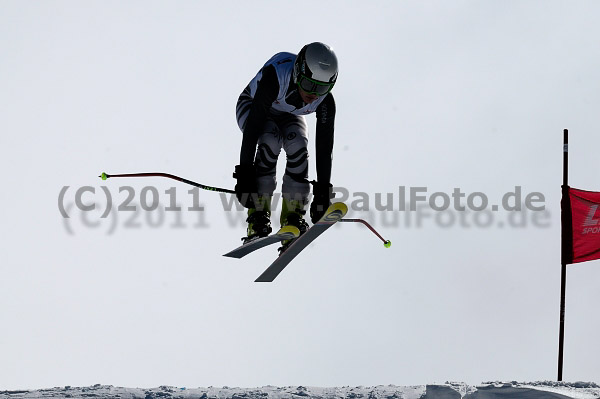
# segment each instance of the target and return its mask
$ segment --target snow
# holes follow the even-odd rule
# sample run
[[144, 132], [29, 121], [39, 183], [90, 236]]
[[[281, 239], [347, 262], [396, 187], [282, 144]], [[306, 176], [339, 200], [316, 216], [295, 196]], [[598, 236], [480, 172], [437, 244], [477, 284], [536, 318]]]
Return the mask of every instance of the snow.
[[380, 385], [371, 387], [334, 387], [330, 388], [297, 386], [291, 387], [264, 386], [259, 388], [218, 387], [194, 388], [163, 386], [151, 389], [118, 387], [97, 384], [89, 387], [74, 387], [68, 386], [49, 389], [10, 391], [0, 391], [0, 399], [76, 398], [149, 399], [298, 399], [310, 398], [335, 399], [339, 398], [350, 399], [465, 399], [558, 399], [566, 398], [587, 399], [600, 399], [600, 386], [591, 382], [555, 382], [545, 381], [524, 383], [514, 382], [487, 382], [477, 386], [471, 386], [463, 383], [451, 382], [440, 384], [413, 386]]

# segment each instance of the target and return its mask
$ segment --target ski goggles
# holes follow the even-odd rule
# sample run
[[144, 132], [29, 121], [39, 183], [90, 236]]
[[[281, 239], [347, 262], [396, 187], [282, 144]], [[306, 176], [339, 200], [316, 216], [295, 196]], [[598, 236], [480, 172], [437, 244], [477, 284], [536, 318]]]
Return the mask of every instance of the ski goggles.
[[330, 92], [334, 85], [334, 83], [329, 83], [317, 81], [302, 75], [301, 74], [298, 82], [298, 86], [304, 91], [309, 94], [317, 95], [318, 96], [322, 96]]

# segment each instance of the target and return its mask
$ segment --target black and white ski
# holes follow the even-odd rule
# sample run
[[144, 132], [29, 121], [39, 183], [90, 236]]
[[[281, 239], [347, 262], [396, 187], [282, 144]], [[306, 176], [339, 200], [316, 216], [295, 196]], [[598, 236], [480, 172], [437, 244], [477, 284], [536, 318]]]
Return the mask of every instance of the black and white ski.
[[291, 261], [305, 248], [314, 240], [325, 231], [345, 216], [348, 210], [347, 206], [343, 202], [332, 203], [327, 210], [323, 217], [314, 225], [310, 228], [302, 235], [291, 243], [287, 249], [254, 281], [256, 282], [272, 282]]
[[278, 232], [265, 237], [255, 239], [223, 255], [223, 256], [235, 258], [241, 258], [250, 253], [258, 249], [274, 243], [278, 243], [284, 240], [288, 240], [296, 238], [301, 234], [296, 226], [283, 226]]

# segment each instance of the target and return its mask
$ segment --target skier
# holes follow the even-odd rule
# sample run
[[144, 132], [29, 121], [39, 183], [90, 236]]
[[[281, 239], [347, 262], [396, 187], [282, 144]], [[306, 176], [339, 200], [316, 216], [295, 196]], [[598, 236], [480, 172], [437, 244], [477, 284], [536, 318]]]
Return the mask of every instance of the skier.
[[[237, 180], [235, 187], [236, 197], [244, 207], [248, 209], [247, 236], [241, 239], [246, 243], [257, 237], [263, 237], [271, 234], [271, 199], [276, 186], [276, 163], [282, 147], [286, 153], [287, 162], [282, 184], [283, 203], [280, 221], [281, 226], [291, 225], [297, 227], [302, 235], [309, 227], [304, 218], [310, 190], [308, 178], [308, 134], [304, 115], [316, 112], [316, 130], [315, 137], [317, 180], [310, 182], [313, 186], [313, 198], [310, 209], [311, 222], [316, 223], [324, 214], [334, 197], [330, 183], [336, 107], [331, 91], [336, 81], [338, 73], [338, 62], [334, 51], [326, 44], [315, 42], [304, 46], [297, 55], [285, 52], [278, 53], [268, 60], [239, 96], [236, 108], [237, 122], [243, 133], [240, 155], [240, 164], [236, 166], [234, 176]], [[282, 251], [290, 244], [290, 240], [283, 243]]]

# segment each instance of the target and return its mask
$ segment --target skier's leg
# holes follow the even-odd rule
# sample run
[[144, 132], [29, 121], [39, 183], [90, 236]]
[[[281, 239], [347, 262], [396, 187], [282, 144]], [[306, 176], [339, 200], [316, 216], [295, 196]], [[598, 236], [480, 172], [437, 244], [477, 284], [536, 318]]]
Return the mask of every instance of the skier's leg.
[[[283, 204], [280, 221], [282, 226], [289, 225], [297, 226], [302, 235], [308, 229], [308, 225], [304, 219], [310, 188], [308, 181], [308, 135], [305, 121], [303, 117], [290, 114], [284, 114], [277, 121], [282, 131], [283, 141], [283, 147], [286, 153], [286, 171], [283, 178], [282, 190], [283, 198]], [[289, 243], [284, 242], [283, 251]]]
[[248, 221], [247, 237], [246, 241], [254, 237], [263, 237], [270, 234], [272, 230], [270, 222], [271, 210], [271, 202], [274, 191], [276, 187], [276, 169], [277, 159], [281, 151], [282, 142], [279, 129], [273, 120], [268, 120], [265, 125], [264, 132], [259, 138], [255, 160], [255, 165], [257, 173], [257, 179], [259, 200], [255, 208], [248, 209]]
[[255, 158], [255, 164], [257, 175], [258, 193], [261, 195], [267, 195], [272, 196], [277, 184], [276, 177], [276, 168], [277, 162], [283, 143], [281, 133], [279, 128], [273, 120], [269, 119], [265, 125], [262, 133], [259, 138], [257, 144], [257, 150]]
[[[265, 124], [257, 142], [257, 150], [254, 163], [257, 173], [257, 177], [258, 191], [259, 195], [268, 195], [272, 196], [276, 186], [276, 164], [283, 145], [283, 141], [280, 128], [272, 118], [269, 118]], [[249, 93], [249, 87], [246, 88], [239, 97], [236, 107], [236, 116], [239, 128], [243, 132], [252, 103], [252, 99]]]
[[[270, 222], [271, 210], [271, 199], [276, 186], [276, 163], [282, 147], [282, 141], [280, 131], [277, 125], [273, 120], [269, 119], [263, 128], [263, 132], [259, 137], [257, 144], [257, 150], [254, 163], [257, 171], [257, 184], [259, 197], [255, 208], [248, 209], [248, 221], [247, 235], [243, 240], [246, 242], [255, 237], [262, 237], [270, 234], [272, 230]], [[236, 115], [239, 127], [243, 131], [251, 105], [251, 99], [245, 90], [240, 96], [236, 109]]]
[[308, 181], [308, 133], [306, 124], [303, 117], [290, 114], [283, 114], [277, 122], [282, 132], [283, 142], [283, 147], [286, 153], [286, 170], [283, 178], [282, 191], [284, 198], [306, 204], [308, 200], [308, 196], [310, 192], [310, 185]]

